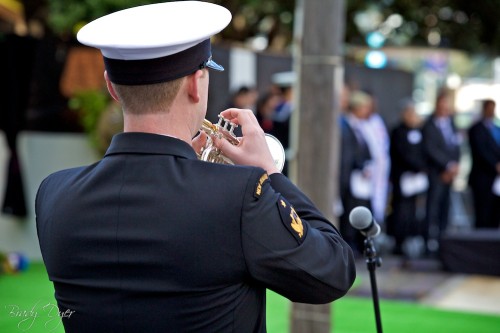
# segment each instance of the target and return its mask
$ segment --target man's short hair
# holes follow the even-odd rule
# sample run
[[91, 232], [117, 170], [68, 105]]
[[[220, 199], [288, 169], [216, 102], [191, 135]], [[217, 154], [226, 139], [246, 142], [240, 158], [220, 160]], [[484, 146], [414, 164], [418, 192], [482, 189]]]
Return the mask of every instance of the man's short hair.
[[494, 100], [490, 99], [485, 99], [487, 100], [483, 100], [482, 106], [482, 110], [485, 111], [486, 111], [487, 108], [492, 104], [492, 105], [496, 105], [496, 102]]
[[118, 96], [124, 112], [131, 114], [141, 114], [165, 112], [169, 110], [173, 101], [178, 93], [185, 77], [174, 80], [155, 84], [141, 85], [123, 85], [112, 83], [114, 90]]

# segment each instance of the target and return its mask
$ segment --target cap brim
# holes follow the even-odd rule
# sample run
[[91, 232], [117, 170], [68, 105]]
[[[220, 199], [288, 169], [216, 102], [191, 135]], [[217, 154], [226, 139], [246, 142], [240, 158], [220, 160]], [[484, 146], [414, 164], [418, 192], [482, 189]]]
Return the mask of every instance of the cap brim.
[[218, 64], [214, 61], [211, 59], [210, 59], [206, 62], [205, 66], [211, 69], [219, 71], [224, 71], [224, 67]]

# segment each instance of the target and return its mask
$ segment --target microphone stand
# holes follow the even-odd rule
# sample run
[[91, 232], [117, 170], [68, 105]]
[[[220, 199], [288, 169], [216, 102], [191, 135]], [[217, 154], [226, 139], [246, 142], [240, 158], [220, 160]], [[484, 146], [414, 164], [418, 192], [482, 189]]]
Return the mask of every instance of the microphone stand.
[[377, 288], [375, 271], [377, 266], [380, 267], [382, 262], [380, 257], [378, 257], [373, 241], [372, 237], [367, 237], [364, 241], [364, 254], [370, 275], [371, 288], [374, 306], [375, 315], [377, 331], [378, 333], [382, 333], [382, 326], [380, 312], [379, 304], [379, 300]]

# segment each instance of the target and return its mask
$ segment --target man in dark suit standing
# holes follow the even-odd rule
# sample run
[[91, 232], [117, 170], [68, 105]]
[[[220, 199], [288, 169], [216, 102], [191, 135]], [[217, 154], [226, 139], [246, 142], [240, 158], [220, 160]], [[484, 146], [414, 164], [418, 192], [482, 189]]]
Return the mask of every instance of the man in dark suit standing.
[[500, 172], [500, 140], [498, 140], [500, 133], [500, 127], [494, 124], [494, 120], [496, 103], [492, 100], [485, 100], [482, 104], [482, 114], [481, 119], [474, 124], [468, 131], [468, 135], [472, 159], [472, 166], [469, 178], [469, 183], [473, 196], [475, 215], [475, 228], [498, 228], [500, 225], [500, 193], [494, 193], [493, 189], [493, 185]]
[[426, 121], [422, 130], [423, 138], [423, 144], [428, 166], [429, 186], [427, 199], [426, 220], [424, 232], [428, 248], [432, 253], [438, 250], [440, 237], [446, 229], [448, 222], [451, 186], [459, 170], [460, 146], [460, 138], [453, 122], [451, 103], [449, 94], [445, 91], [439, 94], [436, 100], [435, 110], [431, 117]]
[[421, 128], [422, 121], [415, 109], [413, 102], [409, 101], [405, 101], [401, 115], [401, 122], [391, 132], [390, 148], [391, 166], [390, 179], [392, 183], [392, 212], [388, 219], [388, 232], [395, 237], [395, 246], [394, 253], [409, 256], [416, 255], [404, 247], [406, 241], [410, 236], [420, 240], [423, 234], [422, 223], [423, 222], [419, 216], [417, 208], [417, 200], [427, 193], [428, 183]]
[[357, 229], [351, 226], [349, 219], [349, 215], [352, 209], [358, 206], [362, 206], [371, 209], [372, 184], [371, 171], [370, 169], [372, 160], [370, 150], [361, 130], [361, 123], [367, 119], [370, 113], [371, 97], [367, 94], [360, 91], [350, 92], [348, 108], [340, 118], [341, 140], [341, 158], [339, 180], [340, 189], [339, 189], [343, 210], [340, 216], [340, 231], [346, 240], [358, 255], [363, 253], [363, 243], [364, 239]]
[[106, 68], [105, 77], [110, 94], [123, 106], [124, 132], [116, 135], [102, 160], [92, 165], [60, 171], [47, 177], [40, 186], [36, 201], [37, 230], [42, 254], [49, 277], [54, 284], [56, 298], [66, 332], [266, 332], [265, 314], [266, 288], [271, 289], [293, 301], [305, 303], [327, 303], [343, 296], [355, 280], [354, 254], [336, 229], [318, 210], [310, 200], [279, 171], [267, 146], [264, 134], [251, 110], [229, 109], [222, 112], [221, 116], [241, 126], [243, 135], [239, 145], [234, 146], [224, 138], [213, 137], [218, 148], [237, 165], [216, 164], [198, 160], [197, 155], [207, 138], [205, 133], [196, 136], [207, 113], [209, 70], [224, 70], [211, 57], [210, 36], [222, 30], [230, 22], [231, 14], [225, 8], [205, 2], [181, 1], [142, 6], [114, 13], [89, 23], [78, 34], [79, 42], [102, 49]]

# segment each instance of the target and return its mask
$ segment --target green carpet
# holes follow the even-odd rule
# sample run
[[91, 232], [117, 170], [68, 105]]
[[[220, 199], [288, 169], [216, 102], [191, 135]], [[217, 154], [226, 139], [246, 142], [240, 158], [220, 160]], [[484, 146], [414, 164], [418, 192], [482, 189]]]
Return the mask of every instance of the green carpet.
[[[0, 333], [28, 332], [37, 333], [49, 332], [60, 333], [63, 329], [57, 316], [52, 285], [48, 279], [43, 265], [34, 263], [30, 266], [27, 272], [15, 275], [0, 275]], [[385, 333], [398, 332], [420, 332], [429, 333], [433, 332], [486, 333], [495, 333], [500, 332], [500, 316], [483, 315], [463, 312], [444, 311], [407, 302], [382, 300], [380, 304], [383, 327]], [[332, 305], [332, 332], [341, 333], [376, 333], [372, 299], [368, 298], [344, 297]], [[267, 325], [269, 333], [289, 333], [290, 302], [284, 298], [272, 292], [268, 292], [267, 309]]]

